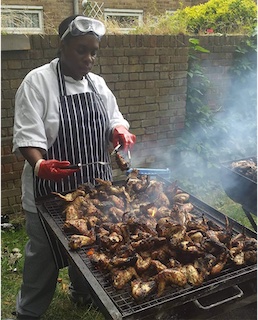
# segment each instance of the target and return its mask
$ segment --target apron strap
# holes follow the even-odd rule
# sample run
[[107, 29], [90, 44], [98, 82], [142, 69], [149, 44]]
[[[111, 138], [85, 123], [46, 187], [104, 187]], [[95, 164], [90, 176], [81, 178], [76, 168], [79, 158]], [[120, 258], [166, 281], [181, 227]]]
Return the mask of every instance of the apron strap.
[[97, 89], [95, 85], [89, 75], [88, 74], [84, 77], [88, 80], [90, 87], [91, 85], [91, 87], [93, 91], [93, 92], [98, 93]]
[[61, 71], [60, 59], [57, 64], [57, 68], [56, 66], [57, 71], [58, 83], [60, 96], [62, 96], [67, 95], [66, 90], [65, 81], [63, 73]]

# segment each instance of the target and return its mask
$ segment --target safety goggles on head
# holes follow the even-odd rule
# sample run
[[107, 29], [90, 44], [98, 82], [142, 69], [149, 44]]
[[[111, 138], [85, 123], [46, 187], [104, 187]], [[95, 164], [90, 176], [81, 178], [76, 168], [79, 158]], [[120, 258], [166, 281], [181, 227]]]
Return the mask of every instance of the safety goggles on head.
[[79, 16], [72, 20], [67, 29], [63, 34], [61, 38], [62, 41], [67, 35], [69, 33], [73, 36], [77, 36], [84, 35], [90, 32], [92, 32], [97, 35], [97, 36], [100, 40], [103, 35], [104, 35], [106, 30], [104, 25], [101, 21], [90, 18], [84, 17]]

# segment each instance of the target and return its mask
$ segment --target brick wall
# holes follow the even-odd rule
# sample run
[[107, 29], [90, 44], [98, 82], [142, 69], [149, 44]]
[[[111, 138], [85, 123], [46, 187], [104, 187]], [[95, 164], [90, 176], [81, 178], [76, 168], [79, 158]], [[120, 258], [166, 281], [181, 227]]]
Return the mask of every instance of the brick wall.
[[[188, 60], [188, 38], [182, 35], [176, 36], [150, 36], [128, 35], [120, 36], [110, 35], [103, 38], [99, 55], [94, 71], [102, 75], [117, 98], [121, 111], [131, 124], [131, 131], [137, 135], [137, 143], [133, 152], [133, 165], [140, 167], [164, 167], [163, 156], [174, 144], [184, 127]], [[7, 213], [20, 211], [20, 177], [24, 159], [18, 158], [11, 152], [12, 144], [12, 133], [15, 93], [24, 76], [32, 69], [48, 62], [56, 56], [58, 41], [57, 36], [48, 36], [42, 37], [35, 35], [29, 37], [32, 50], [18, 51], [2, 51], [2, 124], [1, 147], [2, 155], [1, 159], [2, 179], [2, 212]], [[212, 88], [208, 96], [210, 105], [216, 107], [223, 104], [230, 81], [228, 70], [232, 62], [232, 56], [236, 45], [240, 43], [241, 38], [236, 36], [202, 36], [199, 44], [210, 50], [210, 54], [201, 54], [202, 62], [208, 76], [212, 82]]]

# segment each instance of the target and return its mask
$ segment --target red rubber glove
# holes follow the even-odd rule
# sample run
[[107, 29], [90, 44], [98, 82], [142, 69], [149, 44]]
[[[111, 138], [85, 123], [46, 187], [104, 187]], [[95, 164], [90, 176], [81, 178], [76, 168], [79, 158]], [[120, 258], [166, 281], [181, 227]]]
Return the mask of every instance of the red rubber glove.
[[42, 159], [38, 160], [35, 166], [34, 171], [35, 175], [42, 179], [55, 181], [56, 182], [80, 170], [81, 169], [61, 169], [59, 168], [64, 168], [69, 165], [70, 165], [70, 162], [68, 161], [48, 160], [47, 160]]
[[130, 133], [124, 126], [118, 126], [114, 128], [113, 133], [113, 140], [112, 138], [113, 146], [115, 147], [119, 144], [121, 144], [124, 150], [127, 151], [127, 150], [132, 148], [136, 141], [136, 137], [135, 135]]

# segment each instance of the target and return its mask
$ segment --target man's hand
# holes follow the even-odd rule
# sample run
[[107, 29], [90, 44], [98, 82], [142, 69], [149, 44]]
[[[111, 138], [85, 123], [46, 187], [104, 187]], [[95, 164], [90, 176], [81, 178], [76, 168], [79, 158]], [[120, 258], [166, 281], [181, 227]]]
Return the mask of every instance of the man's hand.
[[35, 166], [34, 171], [35, 175], [42, 179], [55, 181], [56, 182], [80, 170], [81, 169], [63, 169], [66, 167], [71, 163], [68, 161], [48, 160], [41, 159], [39, 160], [38, 160]]
[[124, 126], [118, 126], [114, 128], [113, 133], [113, 140], [112, 138], [113, 146], [115, 147], [119, 144], [121, 144], [124, 150], [127, 151], [127, 150], [132, 148], [136, 141], [136, 137], [135, 135], [130, 133]]

